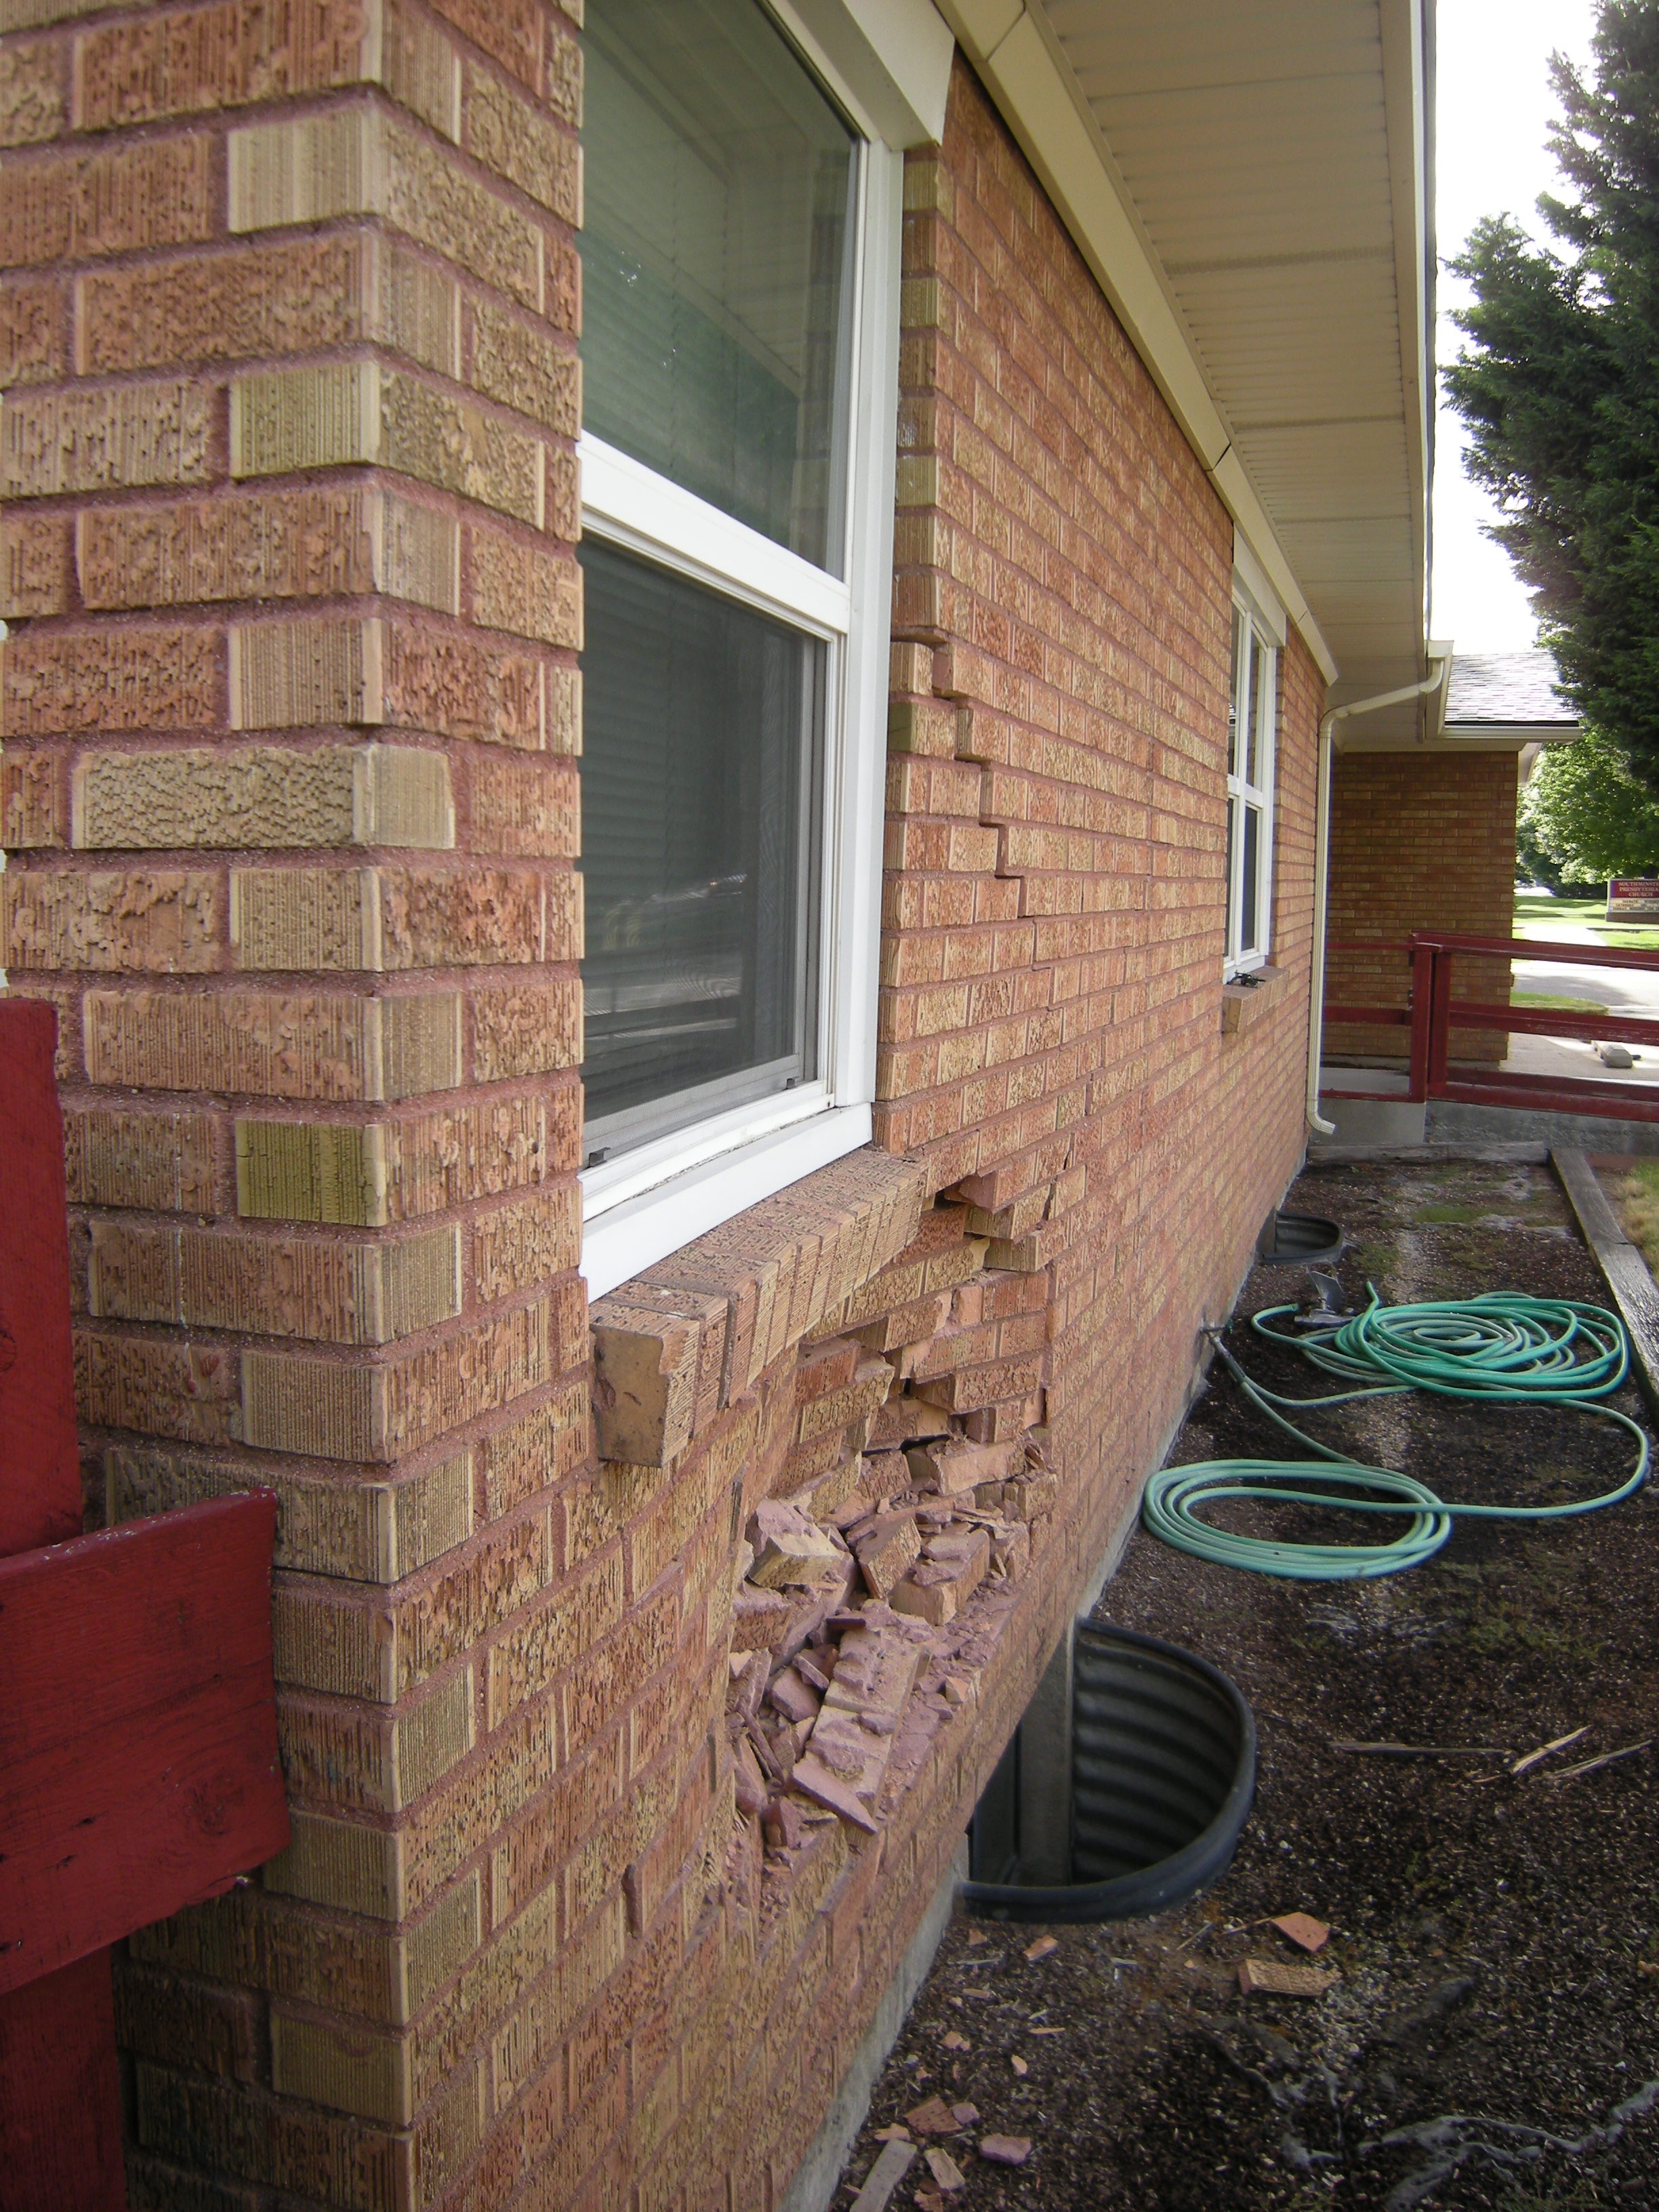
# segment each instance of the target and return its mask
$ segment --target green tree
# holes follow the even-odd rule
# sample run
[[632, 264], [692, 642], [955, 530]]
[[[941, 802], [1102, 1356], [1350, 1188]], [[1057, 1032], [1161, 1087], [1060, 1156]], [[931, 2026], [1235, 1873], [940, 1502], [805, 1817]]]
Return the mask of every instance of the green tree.
[[[1472, 284], [1474, 303], [1454, 317], [1470, 343], [1445, 375], [1449, 398], [1469, 429], [1466, 466], [1494, 495], [1501, 517], [1492, 531], [1532, 592], [1541, 631], [1581, 718], [1642, 778], [1659, 783], [1659, 0], [1600, 0], [1592, 83], [1559, 54], [1551, 67], [1563, 114], [1552, 131], [1552, 149], [1573, 195], [1538, 204], [1559, 250], [1537, 246], [1508, 215], [1484, 220], [1452, 268]], [[1550, 783], [1581, 772], [1564, 767], [1550, 770]]]
[[1517, 815], [1516, 844], [1516, 879], [1517, 887], [1540, 885], [1559, 894], [1567, 887], [1559, 862], [1540, 844], [1527, 817], [1523, 795], [1522, 806]]
[[1521, 794], [1517, 825], [1517, 858], [1525, 866], [1542, 853], [1556, 871], [1553, 885], [1603, 882], [1610, 877], [1659, 874], [1659, 800], [1612, 744], [1593, 732], [1571, 744], [1545, 750]]

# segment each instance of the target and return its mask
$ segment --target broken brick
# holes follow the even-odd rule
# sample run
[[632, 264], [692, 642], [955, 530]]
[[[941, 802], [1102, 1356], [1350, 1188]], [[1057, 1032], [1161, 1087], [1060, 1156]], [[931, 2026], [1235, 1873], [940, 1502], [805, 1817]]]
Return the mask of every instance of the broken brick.
[[793, 1665], [781, 1670], [771, 1680], [767, 1692], [771, 1703], [791, 1723], [815, 1718], [821, 1703], [820, 1693], [807, 1684]]
[[921, 1554], [921, 1542], [914, 1513], [896, 1512], [876, 1516], [854, 1540], [854, 1550], [865, 1583], [874, 1595], [885, 1600]]

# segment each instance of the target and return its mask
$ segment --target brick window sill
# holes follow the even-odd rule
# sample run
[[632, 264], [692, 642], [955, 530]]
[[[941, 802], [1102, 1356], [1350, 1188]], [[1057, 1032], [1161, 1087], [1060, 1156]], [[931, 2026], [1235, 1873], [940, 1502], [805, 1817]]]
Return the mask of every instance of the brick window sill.
[[1290, 970], [1269, 965], [1254, 971], [1249, 979], [1224, 983], [1222, 990], [1221, 1029], [1224, 1039], [1242, 1035], [1261, 1018], [1271, 1007], [1283, 1000], [1290, 986]]

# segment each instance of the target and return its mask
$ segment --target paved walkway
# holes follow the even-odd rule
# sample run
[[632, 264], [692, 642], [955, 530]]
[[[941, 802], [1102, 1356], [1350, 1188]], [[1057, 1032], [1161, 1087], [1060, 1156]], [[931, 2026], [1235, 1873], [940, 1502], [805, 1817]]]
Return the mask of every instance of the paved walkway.
[[[1623, 1016], [1659, 1018], [1659, 971], [1603, 967], [1590, 960], [1579, 963], [1516, 959], [1513, 964], [1514, 988], [1526, 993], [1588, 1000]], [[1607, 1069], [1599, 1060], [1595, 1042], [1516, 1035], [1504, 1068], [1532, 1075], [1607, 1080], [1659, 1086], [1659, 1039], [1650, 1047], [1630, 1046], [1636, 1064], [1629, 1069]], [[1557, 941], [1600, 948], [1602, 939], [1589, 927], [1563, 923], [1552, 930]]]

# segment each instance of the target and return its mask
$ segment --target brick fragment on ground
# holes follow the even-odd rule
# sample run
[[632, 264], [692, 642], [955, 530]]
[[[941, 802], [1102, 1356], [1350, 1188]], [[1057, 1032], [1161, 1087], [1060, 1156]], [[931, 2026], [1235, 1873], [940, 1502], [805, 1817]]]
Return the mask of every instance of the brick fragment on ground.
[[1018, 2136], [993, 2134], [981, 2136], [977, 2146], [980, 2157], [993, 2163], [1012, 2166], [1024, 2164], [1030, 2155], [1031, 2139]]
[[1239, 1989], [1246, 1995], [1255, 1992], [1312, 1999], [1321, 1997], [1340, 1978], [1337, 1972], [1307, 1965], [1246, 1958], [1238, 1966]]
[[902, 2137], [902, 2132], [890, 2136], [850, 2209], [850, 2212], [883, 2212], [897, 2185], [915, 2158], [915, 2147]]
[[1305, 1952], [1312, 1954], [1321, 1949], [1328, 1941], [1331, 1931], [1329, 1925], [1306, 1913], [1296, 1911], [1273, 1918], [1270, 1924]]
[[923, 2155], [934, 2180], [940, 2189], [954, 2194], [966, 2186], [966, 2177], [950, 2153], [937, 2146], [930, 2146], [924, 2152]]

